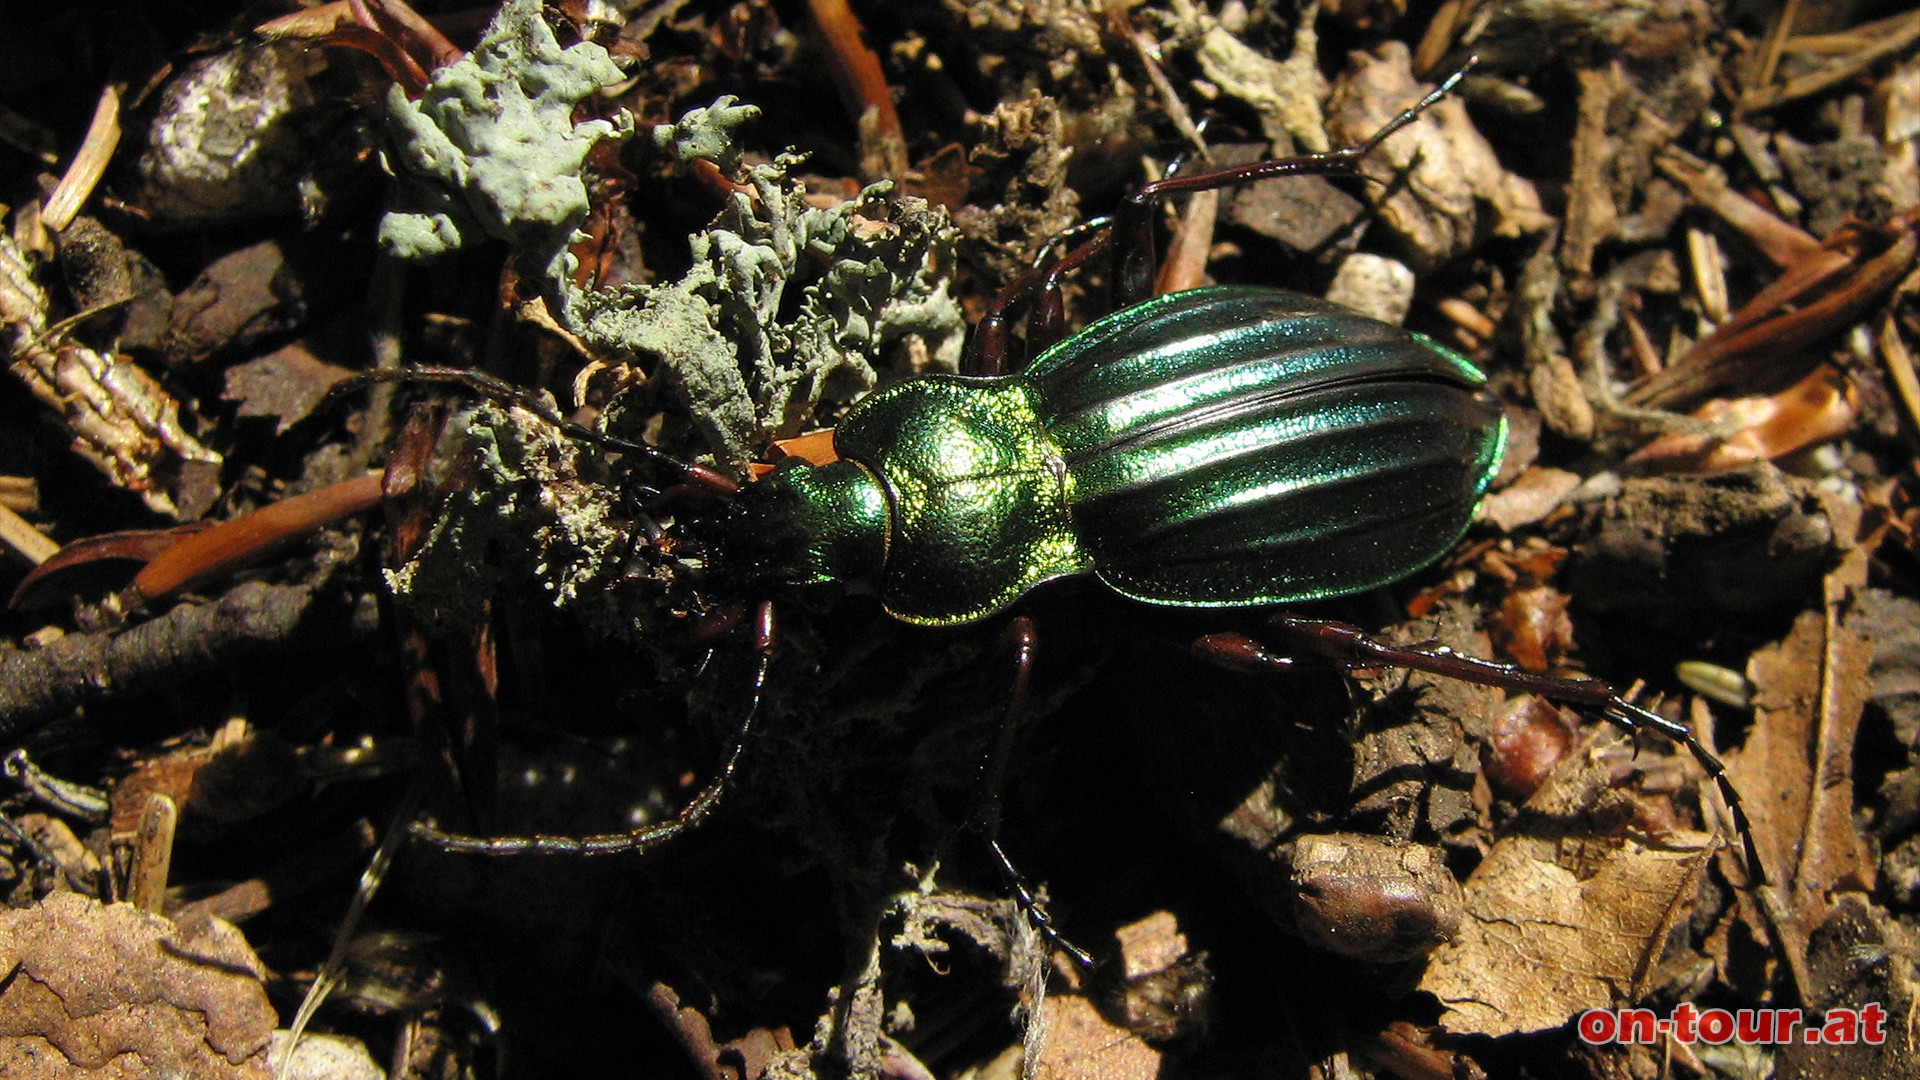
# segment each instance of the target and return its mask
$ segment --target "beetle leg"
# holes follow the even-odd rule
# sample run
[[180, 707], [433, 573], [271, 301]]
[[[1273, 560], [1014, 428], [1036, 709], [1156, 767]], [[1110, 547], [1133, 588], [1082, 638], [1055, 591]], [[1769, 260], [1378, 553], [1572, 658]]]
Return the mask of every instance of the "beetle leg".
[[1279, 177], [1314, 175], [1355, 175], [1362, 159], [1387, 138], [1418, 118], [1420, 114], [1450, 93], [1478, 60], [1475, 56], [1416, 103], [1360, 143], [1324, 153], [1254, 162], [1244, 165], [1168, 177], [1141, 187], [1127, 197], [1116, 216], [1114, 234], [1113, 308], [1118, 310], [1150, 299], [1157, 270], [1152, 210], [1159, 200], [1173, 194], [1210, 190]]
[[1295, 664], [1294, 658], [1272, 652], [1264, 644], [1249, 636], [1236, 633], [1216, 633], [1203, 636], [1192, 643], [1191, 648], [1199, 657], [1225, 669], [1253, 674], [1278, 672], [1292, 669]]
[[1013, 672], [1008, 691], [1007, 705], [995, 744], [983, 762], [980, 775], [981, 794], [972, 817], [971, 828], [980, 834], [1023, 913], [1048, 943], [1069, 955], [1083, 970], [1090, 971], [1096, 966], [1092, 956], [1060, 934], [1045, 906], [1027, 879], [1018, 869], [998, 841], [1002, 818], [1002, 796], [1020, 719], [1025, 707], [1038, 638], [1031, 619], [1021, 614], [1010, 621], [1002, 639], [1013, 654]]
[[1030, 302], [1028, 341], [1030, 355], [1059, 339], [1066, 325], [1060, 283], [1062, 276], [1089, 259], [1110, 249], [1114, 253], [1113, 310], [1119, 310], [1151, 298], [1157, 272], [1152, 210], [1162, 198], [1176, 194], [1212, 190], [1266, 179], [1311, 175], [1356, 175], [1361, 160], [1384, 140], [1418, 118], [1420, 114], [1450, 93], [1477, 61], [1476, 56], [1420, 100], [1360, 143], [1325, 153], [1259, 161], [1235, 167], [1187, 173], [1172, 173], [1129, 194], [1113, 220], [1095, 219], [1078, 228], [1097, 231], [1091, 238], [1072, 246], [1064, 256], [1049, 262], [1045, 256], [1009, 283], [990, 304], [969, 341], [962, 373], [987, 376], [1007, 373], [1012, 346], [1012, 311]]
[[1044, 903], [1030, 887], [1026, 878], [1010, 860], [996, 836], [986, 837], [986, 844], [996, 860], [998, 868], [1024, 914], [1050, 945], [1068, 954], [1084, 972], [1092, 972], [1099, 966], [1090, 954], [1063, 936], [1056, 927]]
[[1055, 261], [1043, 257], [1003, 288], [976, 325], [961, 369], [964, 374], [986, 376], [1003, 374], [1010, 369], [1012, 311], [1030, 301], [1028, 344], [1032, 356], [1061, 337], [1066, 323], [1060, 283], [1065, 274], [1096, 255], [1113, 250], [1113, 310], [1119, 310], [1151, 298], [1157, 270], [1152, 211], [1160, 200], [1170, 195], [1212, 190], [1261, 180], [1303, 175], [1357, 175], [1359, 163], [1369, 152], [1452, 91], [1478, 60], [1475, 56], [1416, 103], [1360, 143], [1325, 153], [1259, 161], [1235, 167], [1181, 174], [1176, 172], [1131, 192], [1113, 220], [1095, 219], [1080, 227], [1098, 232]]
[[1071, 247], [1063, 257], [1050, 259], [1052, 241], [1034, 265], [1007, 284], [989, 305], [970, 337], [961, 373], [976, 376], [1002, 375], [1010, 369], [1012, 312], [1029, 303], [1027, 342], [1028, 357], [1034, 356], [1065, 336], [1066, 317], [1061, 283], [1064, 276], [1109, 247], [1111, 220], [1103, 217], [1085, 223], [1054, 241], [1073, 235], [1077, 230], [1094, 230], [1094, 237]]
[[1652, 731], [1687, 749], [1718, 788], [1741, 842], [1748, 870], [1759, 884], [1768, 881], [1746, 810], [1720, 759], [1697, 738], [1690, 728], [1628, 701], [1608, 684], [1596, 679], [1560, 677], [1532, 672], [1464, 655], [1443, 646], [1427, 649], [1393, 646], [1370, 637], [1359, 628], [1346, 623], [1275, 615], [1271, 623], [1303, 650], [1344, 665], [1403, 667], [1477, 684], [1529, 693], [1568, 704], [1591, 707], [1609, 722], [1630, 733], [1637, 743], [1641, 732]]
[[515, 837], [481, 837], [446, 832], [427, 822], [415, 822], [410, 829], [413, 836], [439, 849], [464, 854], [492, 856], [544, 855], [585, 856], [644, 853], [673, 840], [703, 824], [717, 808], [741, 758], [761, 704], [775, 643], [775, 623], [771, 601], [758, 604], [754, 628], [756, 662], [749, 705], [728, 751], [706, 786], [671, 819], [625, 832], [574, 837], [543, 835]]
[[1037, 635], [1031, 618], [1021, 615], [1010, 620], [1002, 638], [1013, 656], [1013, 672], [1007, 694], [1007, 704], [995, 743], [980, 769], [980, 797], [973, 814], [973, 822], [993, 843], [999, 834], [1002, 810], [1002, 796], [1020, 719], [1025, 707], [1037, 645]]

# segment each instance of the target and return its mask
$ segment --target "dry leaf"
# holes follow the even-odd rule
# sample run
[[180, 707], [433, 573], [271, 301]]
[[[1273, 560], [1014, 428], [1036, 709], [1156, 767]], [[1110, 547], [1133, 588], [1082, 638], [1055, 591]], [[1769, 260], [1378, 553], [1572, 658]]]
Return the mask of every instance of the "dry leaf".
[[1080, 995], [1053, 994], [1041, 1006], [1049, 1038], [1031, 1073], [1036, 1080], [1152, 1080], [1160, 1075], [1163, 1055], [1134, 1033], [1107, 1020], [1089, 999]]
[[1524, 472], [1511, 484], [1483, 500], [1479, 514], [1502, 531], [1510, 533], [1543, 520], [1580, 486], [1584, 479], [1574, 472], [1549, 467], [1533, 467]]
[[[1406, 242], [1406, 260], [1418, 269], [1446, 262], [1466, 250], [1482, 225], [1479, 206], [1484, 203], [1492, 212], [1491, 232], [1509, 238], [1543, 231], [1551, 224], [1531, 183], [1502, 168], [1489, 142], [1468, 119], [1464, 105], [1452, 98], [1434, 105], [1417, 122], [1370, 154], [1366, 173], [1388, 183], [1388, 195], [1378, 208], [1379, 223]], [[1371, 54], [1352, 54], [1353, 71], [1337, 88], [1327, 107], [1329, 127], [1339, 142], [1351, 143], [1370, 135], [1429, 89], [1413, 77], [1409, 51], [1403, 44], [1388, 42]]]
[[192, 932], [126, 903], [105, 905], [71, 893], [54, 893], [33, 908], [0, 911], [0, 1075], [16, 1080], [74, 1076], [80, 1070], [100, 1080], [170, 1077], [182, 1080], [268, 1079], [267, 1048], [277, 1017], [265, 994], [260, 964], [236, 928], [213, 919]]
[[[1755, 725], [1743, 749], [1728, 758], [1729, 775], [1748, 807], [1759, 851], [1786, 904], [1785, 947], [1796, 971], [1804, 971], [1808, 937], [1830, 915], [1834, 891], [1869, 891], [1874, 878], [1874, 861], [1854, 826], [1853, 748], [1859, 720], [1870, 692], [1871, 638], [1850, 619], [1829, 618], [1832, 609], [1803, 612], [1784, 641], [1751, 657], [1746, 674], [1754, 687]], [[1769, 936], [1764, 927], [1753, 927], [1762, 940]]]
[[1858, 414], [1855, 392], [1850, 381], [1832, 366], [1821, 366], [1793, 386], [1770, 397], [1713, 399], [1693, 414], [1707, 426], [1707, 430], [1663, 434], [1627, 458], [1627, 463], [1654, 471], [1711, 473], [1728, 471], [1779, 458], [1818, 443], [1840, 437], [1852, 429]]
[[1451, 1033], [1496, 1036], [1557, 1028], [1585, 1009], [1621, 1006], [1640, 997], [1672, 926], [1685, 914], [1713, 848], [1706, 834], [1674, 833], [1655, 843], [1636, 837], [1590, 837], [1595, 809], [1629, 809], [1631, 796], [1608, 785], [1609, 768], [1590, 751], [1568, 758], [1527, 805], [1514, 830], [1497, 842], [1466, 883], [1466, 917], [1456, 938], [1435, 952], [1420, 986], [1447, 1006], [1442, 1022]]
[[[1455, 100], [1437, 104], [1418, 122], [1377, 149], [1366, 173], [1388, 183], [1402, 183], [1377, 208], [1380, 223], [1405, 241], [1416, 269], [1441, 264], [1459, 255], [1478, 229], [1476, 193], [1471, 182], [1465, 151], [1484, 147], [1484, 139], [1475, 132], [1463, 132], [1459, 120], [1465, 111]], [[1329, 125], [1339, 142], [1354, 143], [1375, 131], [1426, 90], [1411, 74], [1408, 49], [1396, 42], [1381, 46], [1377, 56], [1356, 55], [1357, 68], [1336, 90], [1328, 105]], [[1455, 131], [1442, 130], [1444, 122]]]

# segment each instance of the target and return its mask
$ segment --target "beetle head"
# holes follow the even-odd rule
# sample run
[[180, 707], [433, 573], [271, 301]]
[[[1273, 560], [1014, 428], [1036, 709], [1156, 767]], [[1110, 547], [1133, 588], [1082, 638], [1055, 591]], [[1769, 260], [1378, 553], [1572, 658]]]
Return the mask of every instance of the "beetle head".
[[791, 460], [742, 490], [736, 500], [724, 547], [725, 572], [741, 577], [747, 583], [815, 584], [830, 581], [855, 582], [876, 579], [884, 562], [890, 512], [883, 488], [864, 466], [845, 460], [818, 467]]

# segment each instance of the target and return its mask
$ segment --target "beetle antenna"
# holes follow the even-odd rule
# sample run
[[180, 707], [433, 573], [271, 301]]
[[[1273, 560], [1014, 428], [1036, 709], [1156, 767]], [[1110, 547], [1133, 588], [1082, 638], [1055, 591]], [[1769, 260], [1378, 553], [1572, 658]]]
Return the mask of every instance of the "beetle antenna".
[[615, 452], [634, 454], [671, 471], [683, 482], [727, 497], [737, 493], [740, 484], [716, 469], [680, 459], [643, 442], [616, 437], [565, 418], [548, 397], [485, 373], [462, 368], [422, 365], [359, 372], [344, 379], [329, 388], [329, 399], [378, 384], [411, 383], [457, 386], [487, 399], [522, 408], [571, 438]]

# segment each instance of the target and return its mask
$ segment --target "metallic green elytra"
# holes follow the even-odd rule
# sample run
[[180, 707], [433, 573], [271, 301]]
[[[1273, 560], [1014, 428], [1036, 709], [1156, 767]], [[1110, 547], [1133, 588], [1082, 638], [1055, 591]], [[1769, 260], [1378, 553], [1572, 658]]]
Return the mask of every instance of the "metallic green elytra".
[[925, 376], [877, 392], [856, 405], [835, 431], [836, 464], [783, 466], [743, 492], [728, 557], [753, 577], [791, 582], [872, 581], [889, 613], [912, 624], [949, 625], [984, 619], [1047, 579], [1090, 572], [1123, 595], [1154, 604], [1209, 607], [1279, 604], [1357, 592], [1397, 580], [1437, 559], [1457, 542], [1499, 465], [1507, 430], [1502, 412], [1473, 364], [1430, 340], [1307, 296], [1263, 287], [1210, 287], [1162, 296], [1108, 316], [1046, 351], [1021, 374], [988, 378]]

